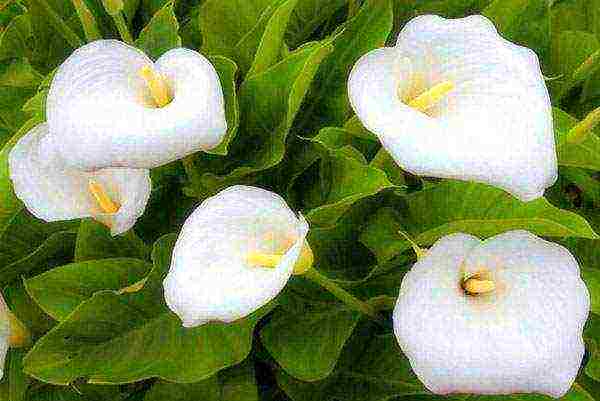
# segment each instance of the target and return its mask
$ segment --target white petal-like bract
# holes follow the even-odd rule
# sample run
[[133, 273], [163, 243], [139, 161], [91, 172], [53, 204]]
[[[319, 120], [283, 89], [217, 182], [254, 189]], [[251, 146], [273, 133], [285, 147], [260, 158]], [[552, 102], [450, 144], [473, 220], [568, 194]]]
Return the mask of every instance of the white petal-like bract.
[[[85, 172], [66, 167], [58, 152], [53, 149], [53, 142], [48, 143], [44, 140], [48, 137], [48, 124], [39, 124], [26, 133], [14, 146], [9, 155], [9, 170], [15, 193], [33, 215], [48, 222], [89, 217], [93, 217], [110, 226], [113, 236], [127, 231], [143, 213], [150, 195], [151, 185], [149, 170], [145, 169], [111, 168], [103, 169], [93, 172]], [[120, 206], [114, 214], [103, 211], [89, 189], [90, 180], [100, 184], [110, 199]]]
[[[567, 392], [575, 379], [584, 355], [583, 329], [590, 307], [589, 293], [580, 276], [579, 267], [574, 257], [564, 247], [544, 240], [526, 231], [511, 231], [483, 241], [466, 234], [447, 235], [435, 243], [404, 277], [393, 314], [395, 335], [403, 351], [409, 359], [413, 370], [429, 390], [438, 394], [461, 393], [500, 394], [537, 392], [558, 398]], [[484, 274], [496, 286], [491, 292], [472, 294], [465, 290], [464, 279], [478, 273]]]
[[[204, 201], [192, 214], [185, 223], [174, 248], [170, 270], [164, 282], [164, 293], [167, 304], [181, 319], [185, 327], [193, 327], [212, 321], [231, 322], [246, 316], [272, 300], [285, 286], [293, 271], [305, 242], [308, 231], [308, 224], [302, 216], [297, 216], [277, 194], [260, 188], [245, 186], [233, 186]], [[274, 267], [250, 265], [248, 255], [254, 252], [282, 255], [281, 261]]]
[[0, 295], [0, 380], [3, 376], [6, 355], [9, 348], [10, 328], [10, 324], [9, 311], [7, 306], [1, 294]]
[[[378, 136], [382, 144], [400, 166], [413, 174], [476, 181], [490, 184], [504, 189], [523, 201], [528, 201], [542, 196], [545, 189], [553, 184], [558, 176], [550, 100], [536, 55], [531, 50], [511, 43], [501, 37], [491, 22], [481, 15], [457, 19], [445, 19], [431, 14], [412, 19], [400, 32], [395, 46], [373, 50], [358, 60], [349, 77], [348, 90], [351, 105], [364, 126]], [[452, 87], [423, 112], [409, 105], [410, 101], [442, 83], [450, 83]]]
[[[79, 48], [58, 68], [51, 85], [47, 100], [47, 117], [51, 135], [61, 156], [69, 166], [89, 171], [110, 167], [147, 168], [157, 167], [198, 151], [213, 148], [220, 143], [226, 133], [226, 125], [223, 93], [217, 72], [210, 62], [200, 54], [190, 49], [178, 48], [167, 51], [155, 63], [139, 50], [116, 40], [98, 40]], [[155, 107], [151, 102], [151, 91], [140, 73], [143, 67], [150, 68], [164, 79], [172, 95], [172, 101], [163, 107]]]

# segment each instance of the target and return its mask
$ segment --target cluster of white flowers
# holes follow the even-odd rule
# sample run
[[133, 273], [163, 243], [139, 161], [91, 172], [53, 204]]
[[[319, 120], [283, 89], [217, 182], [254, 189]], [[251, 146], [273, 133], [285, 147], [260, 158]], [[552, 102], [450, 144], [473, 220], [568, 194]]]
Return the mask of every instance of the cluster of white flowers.
[[[478, 16], [449, 20], [434, 16], [422, 16], [410, 21], [400, 33], [395, 47], [374, 50], [357, 61], [348, 81], [350, 102], [363, 125], [377, 136], [399, 166], [414, 174], [476, 181], [498, 186], [524, 201], [536, 199], [557, 179], [557, 165], [549, 95], [535, 54], [502, 38], [488, 19]], [[189, 49], [172, 49], [154, 62], [137, 49], [116, 41], [102, 40], [81, 47], [60, 66], [52, 82], [47, 101], [47, 123], [38, 125], [20, 139], [10, 154], [10, 171], [16, 194], [36, 217], [50, 221], [92, 216], [110, 226], [114, 235], [128, 230], [142, 213], [150, 193], [149, 169], [218, 145], [226, 131], [223, 96], [218, 77], [212, 65], [201, 55]], [[404, 278], [393, 315], [395, 334], [415, 373], [433, 393], [464, 392], [495, 394], [535, 391], [557, 397], [569, 390], [584, 355], [582, 332], [591, 302], [574, 257], [564, 248], [523, 231], [512, 231], [484, 241], [461, 233], [442, 238], [427, 251]], [[313, 254], [306, 240], [309, 224], [272, 191], [235, 185], [204, 201], [186, 221], [174, 249], [170, 270], [163, 284], [166, 302], [188, 328], [214, 321], [230, 322], [245, 317], [273, 299], [282, 290], [293, 273], [302, 274], [313, 266]]]

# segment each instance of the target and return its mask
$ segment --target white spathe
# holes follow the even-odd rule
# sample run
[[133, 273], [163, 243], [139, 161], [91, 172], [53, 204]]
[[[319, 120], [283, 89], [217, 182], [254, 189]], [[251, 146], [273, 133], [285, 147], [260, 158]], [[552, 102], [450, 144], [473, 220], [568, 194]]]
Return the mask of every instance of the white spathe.
[[10, 339], [10, 319], [9, 315], [10, 313], [1, 293], [0, 296], [0, 380], [3, 376], [4, 372], [4, 368], [6, 356], [10, 345], [9, 341]]
[[[382, 144], [399, 166], [413, 174], [476, 181], [500, 187], [523, 201], [529, 201], [542, 196], [545, 189], [553, 184], [557, 177], [557, 165], [550, 100], [536, 54], [527, 48], [516, 45], [502, 38], [488, 19], [479, 15], [458, 19], [445, 19], [431, 14], [412, 19], [400, 32], [395, 46], [373, 50], [359, 59], [349, 76], [348, 91], [351, 105], [364, 126], [378, 136]], [[454, 87], [425, 113], [409, 106], [410, 100], [443, 82], [451, 82]]]
[[[302, 216], [296, 216], [281, 197], [270, 191], [248, 186], [232, 186], [204, 201], [186, 221], [174, 248], [170, 270], [164, 282], [164, 295], [169, 308], [180, 317], [185, 327], [193, 327], [212, 321], [231, 322], [246, 316], [272, 300], [285, 286], [293, 271], [305, 242], [308, 231], [308, 224]], [[276, 267], [252, 266], [246, 258], [253, 252], [284, 255]]]
[[[49, 90], [46, 113], [51, 135], [48, 139], [53, 141], [65, 162], [72, 167], [89, 171], [109, 167], [150, 168], [160, 166], [195, 152], [213, 148], [221, 142], [226, 132], [226, 125], [223, 93], [217, 72], [207, 59], [195, 51], [184, 48], [169, 49], [155, 63], [140, 50], [116, 40], [97, 40], [77, 49], [58, 69]], [[152, 103], [151, 90], [140, 74], [143, 67], [149, 67], [163, 78], [172, 95], [172, 101], [164, 107], [155, 107]]]
[[[584, 354], [583, 328], [587, 318], [590, 305], [589, 293], [580, 276], [579, 267], [574, 257], [562, 246], [541, 239], [526, 231], [510, 231], [484, 241], [466, 234], [449, 235], [438, 240], [404, 277], [393, 315], [395, 336], [416, 374], [429, 390], [437, 394], [460, 393], [499, 394], [536, 392], [559, 398], [568, 391], [575, 379]], [[485, 269], [495, 284], [496, 289], [486, 294], [468, 295], [460, 285], [464, 277]]]
[[[143, 213], [151, 192], [151, 183], [148, 169], [111, 168], [103, 169], [93, 172], [85, 172], [66, 167], [61, 157], [44, 139], [48, 134], [48, 125], [44, 123], [36, 126], [24, 135], [14, 146], [9, 155], [9, 168], [15, 194], [33, 215], [47, 222], [92, 217], [109, 226], [114, 236], [129, 230]], [[105, 213], [89, 189], [90, 179], [101, 185], [110, 199], [120, 205], [117, 213]]]

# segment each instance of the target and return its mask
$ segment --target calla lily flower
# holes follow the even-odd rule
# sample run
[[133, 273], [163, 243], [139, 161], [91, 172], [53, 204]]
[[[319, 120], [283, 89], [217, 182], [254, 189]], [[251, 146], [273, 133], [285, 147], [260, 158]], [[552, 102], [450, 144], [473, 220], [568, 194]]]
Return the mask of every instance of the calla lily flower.
[[213, 148], [221, 142], [226, 132], [226, 126], [223, 93], [217, 72], [207, 59], [193, 50], [182, 48], [168, 50], [155, 63], [140, 50], [115, 40], [98, 40], [79, 48], [58, 68], [51, 85], [47, 100], [47, 118], [51, 135], [45, 141], [52, 141], [66, 164], [74, 168], [89, 171], [110, 167], [149, 168], [160, 166], [195, 152]]
[[92, 217], [109, 226], [114, 236], [129, 230], [143, 213], [150, 195], [151, 185], [148, 169], [109, 168], [91, 172], [85, 172], [66, 167], [60, 155], [43, 140], [49, 135], [47, 124], [41, 124], [34, 127], [17, 142], [9, 154], [9, 168], [15, 194], [33, 215], [47, 222]]
[[500, 187], [523, 201], [529, 201], [542, 196], [545, 189], [553, 184], [557, 177], [557, 164], [550, 101], [536, 54], [529, 49], [511, 43], [500, 36], [491, 22], [483, 16], [471, 16], [459, 19], [445, 19], [431, 14], [412, 19], [400, 33], [395, 46], [373, 50], [358, 60], [349, 77], [348, 92], [351, 104], [362, 124], [377, 136], [399, 166], [412, 174], [475, 181]]
[[174, 248], [170, 270], [164, 282], [164, 295], [169, 308], [180, 317], [185, 327], [193, 327], [212, 321], [231, 322], [244, 317], [266, 304], [282, 290], [293, 273], [301, 274], [312, 266], [313, 255], [305, 239], [308, 232], [308, 224], [302, 216], [297, 216], [277, 194], [259, 188], [246, 186], [233, 186], [204, 201], [192, 214], [185, 223]]
[[526, 231], [510, 231], [484, 241], [466, 234], [449, 235], [437, 241], [404, 277], [393, 315], [395, 335], [416, 374], [429, 390], [437, 394], [460, 393], [503, 394], [522, 392], [536, 392], [558, 398], [568, 391], [576, 376], [584, 355], [583, 329], [590, 306], [589, 292], [580, 277], [579, 267], [574, 257], [563, 247], [539, 238]]
[[16, 317], [11, 312], [5, 302], [1, 294], [0, 295], [0, 379], [3, 378], [5, 361], [8, 350], [11, 347], [20, 347], [29, 342], [29, 335], [28, 331]]

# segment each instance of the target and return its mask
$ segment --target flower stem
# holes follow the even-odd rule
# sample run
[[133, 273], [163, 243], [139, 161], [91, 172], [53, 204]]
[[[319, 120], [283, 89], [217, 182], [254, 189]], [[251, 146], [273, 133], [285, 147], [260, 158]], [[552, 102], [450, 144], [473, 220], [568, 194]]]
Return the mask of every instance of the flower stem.
[[186, 174], [190, 180], [191, 186], [195, 196], [199, 197], [203, 192], [203, 187], [200, 174], [196, 168], [194, 162], [194, 155], [190, 155], [182, 159], [182, 163]]
[[373, 307], [369, 304], [358, 299], [330, 279], [318, 272], [316, 269], [313, 268], [306, 271], [302, 276], [318, 284], [329, 291], [333, 295], [352, 309], [360, 312], [379, 322], [383, 322], [381, 318]]
[[133, 45], [134, 41], [126, 22], [121, 11], [117, 13], [112, 15], [112, 17], [118, 30], [120, 35], [124, 42], [128, 44]]
[[592, 111], [580, 122], [571, 129], [568, 133], [566, 138], [568, 143], [578, 144], [584, 141], [588, 134], [593, 130], [596, 125], [600, 124], [600, 106]]
[[83, 0], [71, 0], [73, 5], [81, 22], [86, 38], [88, 42], [94, 41], [102, 38], [96, 22], [94, 16]]

